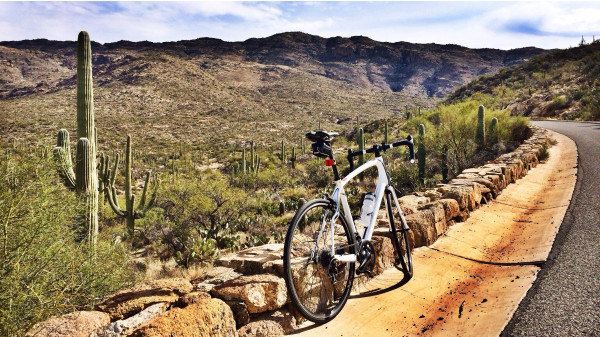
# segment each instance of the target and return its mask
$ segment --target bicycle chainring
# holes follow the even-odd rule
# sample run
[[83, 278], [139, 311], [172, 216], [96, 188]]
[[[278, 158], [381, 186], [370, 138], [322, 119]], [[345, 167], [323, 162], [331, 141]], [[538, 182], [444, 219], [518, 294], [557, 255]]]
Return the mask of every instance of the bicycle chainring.
[[357, 274], [365, 273], [370, 275], [374, 268], [376, 255], [374, 247], [372, 243], [368, 240], [363, 240], [360, 245], [359, 248], [358, 260], [360, 264], [356, 271]]

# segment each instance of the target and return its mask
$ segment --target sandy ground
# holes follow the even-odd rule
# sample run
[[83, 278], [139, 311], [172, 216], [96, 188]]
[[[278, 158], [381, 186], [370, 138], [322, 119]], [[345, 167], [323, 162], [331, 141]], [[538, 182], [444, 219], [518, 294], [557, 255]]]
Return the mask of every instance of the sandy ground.
[[323, 326], [307, 322], [294, 334], [304, 336], [413, 336], [417, 335], [456, 336], [499, 336], [536, 278], [542, 264], [547, 258], [570, 201], [576, 181], [577, 165], [577, 148], [573, 141], [557, 132], [551, 134], [559, 143], [551, 148], [548, 161], [531, 170], [527, 176], [506, 188], [496, 200], [473, 212], [467, 221], [453, 226], [431, 246], [416, 249], [413, 253], [415, 275], [409, 282], [399, 287], [393, 287], [402, 280], [401, 272], [394, 269], [388, 270], [371, 281], [358, 293], [352, 296], [338, 317]]

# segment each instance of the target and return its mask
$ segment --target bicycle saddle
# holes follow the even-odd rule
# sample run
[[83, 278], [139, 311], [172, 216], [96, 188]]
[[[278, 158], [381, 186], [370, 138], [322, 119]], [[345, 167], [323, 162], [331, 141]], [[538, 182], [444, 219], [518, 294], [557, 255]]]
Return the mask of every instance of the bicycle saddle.
[[335, 136], [339, 135], [339, 133], [335, 132], [327, 132], [320, 130], [318, 131], [311, 131], [305, 134], [306, 138], [314, 142], [321, 141], [328, 142], [332, 141]]

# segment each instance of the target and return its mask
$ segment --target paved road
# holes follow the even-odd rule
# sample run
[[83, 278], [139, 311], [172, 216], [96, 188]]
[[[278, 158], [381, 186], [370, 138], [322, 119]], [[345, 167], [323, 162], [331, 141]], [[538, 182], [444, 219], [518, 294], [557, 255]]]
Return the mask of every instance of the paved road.
[[501, 336], [600, 336], [600, 123], [590, 123], [555, 121], [540, 121], [533, 124], [564, 134], [576, 142], [579, 154], [578, 177], [571, 204], [568, 209], [548, 260], [544, 265], [537, 279]]

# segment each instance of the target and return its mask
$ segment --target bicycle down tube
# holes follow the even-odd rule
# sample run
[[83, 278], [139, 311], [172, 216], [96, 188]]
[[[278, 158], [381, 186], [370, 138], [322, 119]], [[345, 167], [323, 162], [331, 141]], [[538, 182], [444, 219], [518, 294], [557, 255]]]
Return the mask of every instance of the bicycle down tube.
[[339, 261], [348, 263], [357, 261], [356, 254], [345, 254], [343, 255], [335, 254], [334, 247], [334, 241], [333, 224], [339, 216], [340, 203], [342, 204], [343, 214], [346, 220], [351, 226], [354, 234], [358, 232], [351, 214], [344, 189], [345, 185], [359, 174], [374, 166], [378, 169], [378, 178], [375, 193], [375, 199], [374, 210], [368, 225], [365, 230], [362, 236], [362, 240], [370, 240], [372, 236], [377, 218], [377, 213], [380, 208], [386, 186], [389, 184], [388, 177], [385, 170], [382, 157], [377, 157], [368, 161], [354, 170], [347, 176], [337, 182], [331, 197], [336, 203], [336, 210], [331, 219], [332, 226], [331, 251], [332, 256]]

